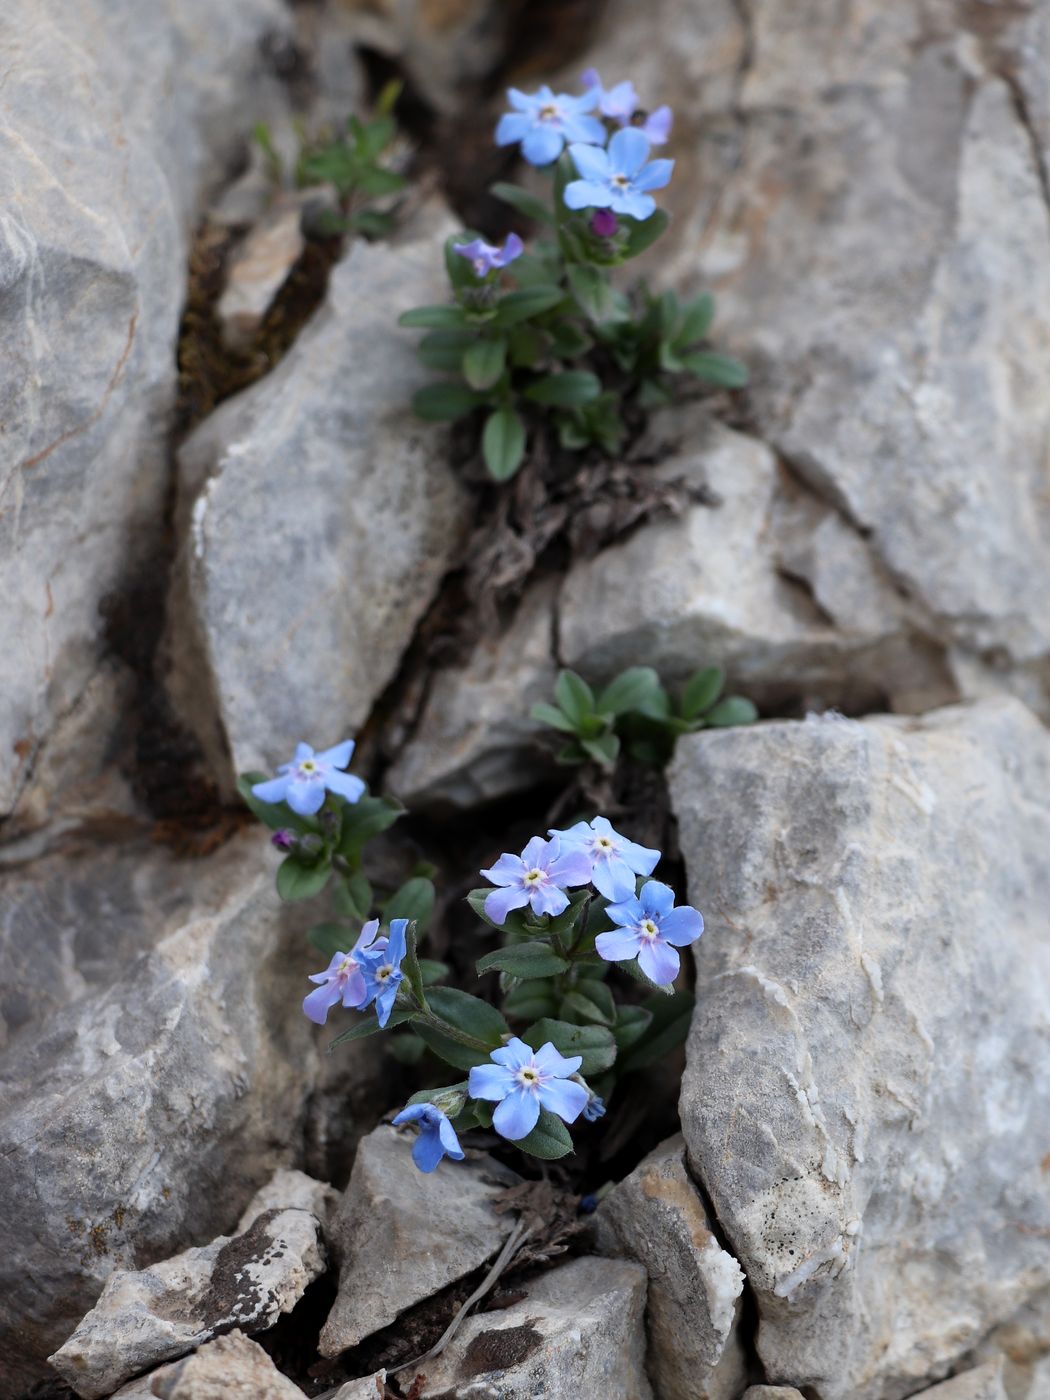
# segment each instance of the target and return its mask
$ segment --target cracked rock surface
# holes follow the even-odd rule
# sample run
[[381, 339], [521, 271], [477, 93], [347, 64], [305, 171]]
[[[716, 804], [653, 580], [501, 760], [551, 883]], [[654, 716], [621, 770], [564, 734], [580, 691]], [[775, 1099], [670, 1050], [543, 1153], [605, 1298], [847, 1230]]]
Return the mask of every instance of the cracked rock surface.
[[1050, 1103], [1047, 1008], [1050, 997], [1050, 736], [1019, 701], [1001, 700], [937, 711], [920, 719], [809, 719], [683, 740], [671, 770], [671, 790], [689, 876], [689, 895], [709, 916], [698, 954], [698, 998], [680, 1101], [690, 1160], [758, 1300], [758, 1350], [768, 1375], [814, 1387], [824, 1400], [896, 1400], [947, 1367], [1050, 1279], [1050, 1181], [1043, 1162]]

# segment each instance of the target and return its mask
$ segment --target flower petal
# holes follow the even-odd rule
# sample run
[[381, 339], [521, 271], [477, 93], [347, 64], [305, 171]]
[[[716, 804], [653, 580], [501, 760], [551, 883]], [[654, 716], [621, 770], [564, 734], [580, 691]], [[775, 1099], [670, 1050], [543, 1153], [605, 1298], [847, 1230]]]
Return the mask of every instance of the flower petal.
[[540, 104], [538, 96], [526, 94], [520, 90], [512, 87], [507, 89], [507, 98], [510, 106], [519, 112], [528, 113], [535, 111]]
[[317, 814], [324, 802], [325, 792], [324, 783], [317, 778], [303, 780], [292, 777], [288, 784], [286, 799], [289, 807], [298, 814], [304, 816]]
[[641, 944], [640, 936], [632, 930], [626, 929], [605, 931], [598, 935], [595, 942], [595, 947], [600, 957], [607, 961], [624, 961], [632, 959], [638, 955]]
[[527, 868], [522, 858], [505, 852], [490, 868], [480, 870], [480, 874], [494, 884], [503, 886], [518, 882], [526, 872]]
[[673, 123], [673, 116], [672, 109], [665, 104], [649, 114], [641, 129], [651, 145], [657, 146], [665, 144], [669, 138]]
[[318, 755], [316, 760], [320, 763], [328, 764], [338, 769], [344, 769], [348, 766], [356, 746], [355, 741], [351, 739], [343, 742]]
[[586, 144], [575, 144], [569, 146], [569, 151], [581, 179], [604, 184], [608, 181], [612, 173], [609, 157], [605, 150], [597, 146]]
[[649, 162], [639, 171], [633, 182], [634, 189], [638, 191], [646, 191], [662, 188], [668, 184], [671, 178], [675, 163], [673, 159], [658, 159]]
[[454, 1128], [446, 1115], [441, 1112], [438, 1124], [438, 1134], [442, 1147], [450, 1159], [458, 1161], [463, 1160], [464, 1153]]
[[628, 79], [607, 90], [602, 97], [600, 109], [605, 116], [625, 122], [629, 121], [639, 105], [633, 83]]
[[636, 882], [634, 873], [624, 860], [618, 857], [601, 857], [595, 864], [593, 874], [593, 885], [607, 899], [615, 903], [629, 899], [634, 895]]
[[658, 915], [663, 916], [669, 913], [674, 905], [674, 892], [671, 887], [662, 882], [654, 880], [649, 880], [643, 885], [639, 895], [639, 901], [644, 915]]
[[291, 779], [287, 776], [283, 776], [252, 785], [252, 795], [267, 803], [275, 803], [285, 800]]
[[649, 875], [661, 859], [662, 854], [659, 850], [645, 847], [621, 837], [620, 842], [619, 854], [635, 874]]
[[355, 775], [338, 771], [331, 771], [326, 776], [325, 785], [329, 790], [344, 798], [351, 804], [358, 802], [365, 791], [366, 785], [364, 781]]
[[364, 924], [354, 945], [353, 952], [355, 956], [372, 945], [375, 940], [379, 927], [379, 919], [373, 919]]
[[608, 187], [595, 182], [578, 180], [571, 182], [566, 186], [562, 199], [568, 209], [577, 210], [590, 207], [597, 208], [608, 208], [612, 206], [613, 195]]
[[678, 952], [661, 939], [656, 939], [649, 942], [644, 942], [638, 954], [638, 963], [643, 972], [655, 983], [666, 986], [674, 982], [680, 968], [680, 958]]
[[310, 745], [304, 742], [299, 742], [296, 748], [293, 759], [293, 764], [297, 764], [308, 758], [315, 757], [315, 751]]
[[491, 1058], [494, 1063], [501, 1065], [511, 1070], [516, 1070], [533, 1060], [533, 1049], [517, 1037], [511, 1037], [504, 1046], [492, 1051]]
[[512, 910], [524, 907], [529, 901], [529, 892], [520, 887], [514, 888], [504, 888], [493, 890], [487, 897], [484, 904], [485, 915], [495, 924], [502, 925]]
[[319, 1025], [325, 1024], [329, 1009], [340, 1000], [341, 993], [338, 985], [330, 981], [323, 986], [308, 994], [303, 1000], [303, 1010], [309, 1019]]
[[583, 850], [571, 850], [561, 855], [548, 867], [548, 877], [553, 884], [562, 887], [570, 887], [588, 884], [591, 880], [593, 861]]
[[605, 911], [607, 916], [615, 923], [623, 927], [632, 928], [639, 923], [644, 916], [644, 912], [640, 900], [636, 898], [631, 898], [619, 903], [609, 905]]
[[661, 916], [659, 923], [660, 935], [667, 943], [677, 946], [686, 946], [700, 937], [704, 929], [704, 922], [701, 913], [690, 906], [680, 906]]
[[426, 1111], [432, 1105], [422, 1104], [409, 1104], [392, 1119], [392, 1126], [401, 1126], [410, 1122], [425, 1121], [428, 1116]]
[[437, 1128], [428, 1126], [421, 1130], [412, 1149], [413, 1162], [422, 1173], [429, 1173], [435, 1170], [444, 1156], [444, 1147], [440, 1140]]
[[364, 976], [360, 968], [355, 965], [348, 977], [343, 989], [342, 1000], [342, 1005], [346, 1008], [360, 1009], [367, 999], [367, 990]]
[[472, 1098], [494, 1101], [501, 1101], [514, 1090], [517, 1082], [513, 1073], [501, 1065], [489, 1063], [473, 1067], [469, 1070], [468, 1083], [468, 1092]]
[[495, 143], [499, 146], [511, 145], [522, 141], [533, 127], [532, 118], [518, 113], [505, 113], [500, 119], [495, 130]]
[[387, 952], [387, 957], [394, 967], [398, 969], [407, 949], [407, 928], [410, 920], [402, 918], [391, 920]]
[[655, 201], [649, 194], [633, 192], [629, 190], [618, 194], [613, 197], [610, 206], [615, 212], [627, 215], [641, 222], [651, 217], [656, 207]]
[[533, 868], [546, 869], [551, 853], [551, 843], [536, 835], [529, 840], [521, 854], [522, 863], [527, 871]]
[[[581, 114], [577, 111], [565, 113], [562, 125], [567, 140], [593, 145], [597, 147], [604, 147], [607, 137], [607, 132], [603, 123], [597, 117]], [[597, 93], [592, 89], [594, 97], [592, 105], [596, 104], [599, 99]]]
[[526, 1136], [535, 1126], [539, 1116], [540, 1104], [538, 1096], [535, 1092], [521, 1088], [509, 1094], [494, 1112], [493, 1119], [493, 1126], [498, 1133], [509, 1140], [516, 1141]]
[[493, 259], [496, 266], [505, 267], [519, 257], [524, 252], [524, 244], [520, 236], [513, 232], [508, 235], [502, 248]]
[[557, 1077], [567, 1077], [579, 1070], [582, 1064], [582, 1056], [565, 1057], [557, 1049], [552, 1042], [548, 1041], [535, 1052], [535, 1064], [542, 1073]]
[[590, 1097], [589, 1091], [577, 1082], [567, 1079], [558, 1079], [541, 1084], [538, 1094], [539, 1102], [543, 1107], [556, 1114], [567, 1123], [574, 1122], [586, 1106]]
[[529, 900], [534, 913], [556, 916], [562, 913], [568, 906], [569, 901], [567, 895], [555, 885], [548, 883], [537, 887], [532, 890]]
[[564, 136], [550, 125], [534, 125], [521, 142], [522, 152], [528, 162], [537, 166], [543, 166], [551, 163], [559, 156], [564, 144]]
[[608, 152], [611, 165], [614, 170], [630, 176], [636, 175], [645, 164], [649, 154], [649, 144], [642, 132], [637, 127], [625, 127], [613, 134], [609, 143]]
[[377, 1020], [381, 1028], [385, 1028], [395, 1002], [399, 985], [402, 979], [402, 974], [398, 971], [394, 971], [378, 992], [375, 998], [375, 1005]]

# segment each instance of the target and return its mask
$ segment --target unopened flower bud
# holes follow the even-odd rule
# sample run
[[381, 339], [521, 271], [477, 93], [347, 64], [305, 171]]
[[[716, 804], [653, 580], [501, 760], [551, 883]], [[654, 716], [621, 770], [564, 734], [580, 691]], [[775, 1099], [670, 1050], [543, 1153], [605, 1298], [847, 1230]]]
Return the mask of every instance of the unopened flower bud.
[[619, 227], [617, 217], [610, 209], [600, 209], [595, 211], [590, 221], [590, 229], [597, 236], [603, 238], [609, 238], [615, 235]]
[[292, 851], [295, 845], [296, 839], [295, 832], [286, 828], [282, 828], [273, 832], [270, 843], [278, 850], [285, 853]]

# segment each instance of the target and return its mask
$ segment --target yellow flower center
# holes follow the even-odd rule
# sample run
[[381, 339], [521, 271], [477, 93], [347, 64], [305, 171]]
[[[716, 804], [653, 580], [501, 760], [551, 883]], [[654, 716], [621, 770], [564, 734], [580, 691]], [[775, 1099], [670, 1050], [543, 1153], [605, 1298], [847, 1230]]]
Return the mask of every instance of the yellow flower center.
[[621, 173], [613, 176], [612, 183], [622, 189], [628, 187], [630, 183], [630, 178], [626, 175]]
[[553, 104], [546, 104], [539, 110], [539, 119], [546, 122], [557, 120], [560, 114], [557, 106]]
[[545, 871], [535, 868], [528, 872], [524, 878], [526, 883], [533, 884], [539, 884], [544, 878]]
[[613, 843], [608, 837], [599, 837], [597, 844], [604, 849], [609, 850], [613, 849]]
[[306, 775], [313, 775], [317, 770], [317, 765], [313, 760], [307, 759], [300, 764], [300, 772]]
[[539, 1082], [540, 1076], [536, 1070], [526, 1065], [519, 1072], [519, 1078], [524, 1087], [531, 1087]]
[[375, 976], [376, 980], [380, 982], [384, 982], [389, 979], [393, 971], [392, 965], [383, 965], [376, 971]]
[[641, 925], [641, 932], [644, 937], [653, 938], [657, 936], [658, 932], [658, 928], [655, 922], [651, 919], [645, 919]]

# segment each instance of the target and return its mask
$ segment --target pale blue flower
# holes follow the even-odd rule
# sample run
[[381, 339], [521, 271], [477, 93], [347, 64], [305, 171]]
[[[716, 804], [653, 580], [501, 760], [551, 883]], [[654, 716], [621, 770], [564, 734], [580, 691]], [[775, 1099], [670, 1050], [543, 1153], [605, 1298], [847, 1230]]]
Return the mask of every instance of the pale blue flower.
[[493, 866], [480, 872], [490, 882], [500, 887], [487, 896], [484, 907], [486, 916], [498, 925], [503, 924], [511, 910], [530, 905], [535, 914], [558, 915], [566, 909], [569, 901], [564, 888], [589, 884], [591, 877], [591, 863], [580, 849], [562, 852], [557, 836], [548, 841], [534, 836], [519, 857], [505, 852]]
[[624, 961], [637, 957], [639, 968], [657, 985], [671, 985], [680, 970], [680, 958], [676, 949], [692, 943], [701, 936], [704, 926], [702, 915], [690, 906], [674, 907], [674, 891], [665, 884], [650, 879], [642, 888], [638, 896], [607, 907], [608, 918], [621, 927], [598, 935], [595, 944], [597, 953], [606, 961]]
[[599, 816], [590, 823], [582, 821], [563, 831], [551, 830], [548, 835], [559, 838], [562, 852], [582, 851], [591, 863], [593, 885], [604, 897], [614, 903], [625, 900], [634, 895], [637, 875], [649, 876], [661, 858], [660, 851], [638, 845], [616, 832], [607, 819]]
[[347, 953], [336, 952], [325, 972], [309, 976], [309, 981], [319, 984], [317, 990], [307, 995], [303, 1002], [303, 1009], [308, 1018], [318, 1024], [325, 1024], [329, 1008], [341, 1001], [345, 1008], [361, 1009], [367, 1004], [368, 994], [361, 966], [362, 953], [374, 942], [379, 926], [379, 920], [371, 920], [364, 925], [352, 951]]
[[420, 1171], [427, 1173], [434, 1171], [445, 1155], [455, 1161], [463, 1160], [464, 1154], [455, 1131], [446, 1114], [434, 1105], [429, 1103], [410, 1105], [401, 1111], [392, 1121], [395, 1127], [411, 1122], [417, 1123], [420, 1130], [412, 1149], [413, 1160]]
[[524, 250], [523, 240], [515, 233], [510, 233], [501, 249], [498, 245], [491, 245], [479, 237], [467, 243], [453, 243], [453, 249], [458, 255], [467, 259], [471, 262], [475, 274], [479, 279], [486, 277], [494, 270], [504, 268], [520, 256]]
[[568, 1123], [574, 1122], [584, 1109], [589, 1099], [589, 1090], [570, 1078], [582, 1065], [582, 1056], [563, 1057], [549, 1041], [536, 1051], [516, 1037], [512, 1037], [505, 1046], [492, 1052], [490, 1064], [476, 1066], [469, 1071], [468, 1089], [472, 1097], [500, 1103], [493, 1116], [493, 1127], [505, 1138], [516, 1141], [527, 1136], [536, 1125], [542, 1106]]
[[406, 931], [409, 919], [395, 919], [391, 921], [389, 938], [378, 939], [358, 955], [362, 970], [366, 994], [358, 1009], [363, 1009], [374, 1000], [377, 1019], [380, 1026], [385, 1028], [396, 999], [398, 988], [404, 977], [399, 967], [406, 951]]
[[555, 94], [545, 84], [536, 94], [525, 94], [514, 88], [508, 89], [508, 100], [515, 110], [500, 117], [495, 134], [496, 145], [502, 146], [521, 143], [522, 153], [531, 164], [541, 166], [549, 164], [557, 159], [568, 142], [592, 143], [603, 145], [606, 139], [606, 129], [598, 118], [588, 115], [598, 103], [598, 93], [589, 92], [578, 97], [565, 94]]
[[[624, 81], [609, 89], [605, 89], [596, 70], [590, 67], [581, 76], [586, 89], [599, 93], [599, 111], [622, 127], [631, 124], [641, 105], [632, 82]], [[668, 141], [673, 122], [673, 114], [669, 106], [663, 105], [644, 117], [639, 127], [651, 145], [662, 145]]]
[[626, 127], [612, 135], [607, 151], [588, 144], [572, 144], [569, 151], [581, 178], [568, 184], [564, 195], [565, 203], [570, 209], [603, 208], [641, 220], [649, 218], [656, 208], [655, 202], [647, 191], [667, 186], [675, 163], [667, 159], [648, 161], [649, 144], [642, 132], [635, 127]]
[[315, 815], [324, 804], [326, 790], [336, 794], [355, 804], [365, 791], [366, 784], [357, 777], [341, 771], [349, 764], [355, 747], [354, 740], [348, 740], [318, 755], [307, 743], [299, 743], [292, 761], [278, 767], [278, 777], [253, 785], [252, 794], [267, 803], [286, 802], [293, 811], [302, 816]]

